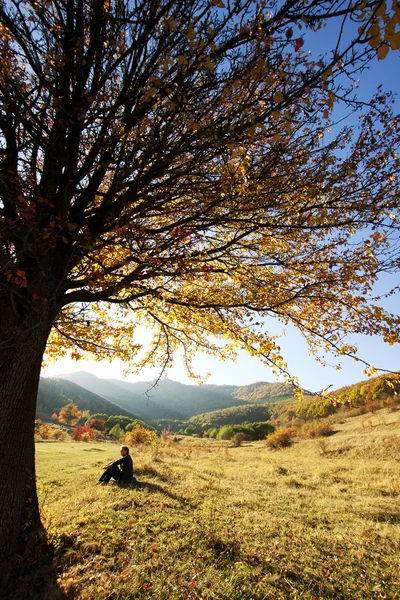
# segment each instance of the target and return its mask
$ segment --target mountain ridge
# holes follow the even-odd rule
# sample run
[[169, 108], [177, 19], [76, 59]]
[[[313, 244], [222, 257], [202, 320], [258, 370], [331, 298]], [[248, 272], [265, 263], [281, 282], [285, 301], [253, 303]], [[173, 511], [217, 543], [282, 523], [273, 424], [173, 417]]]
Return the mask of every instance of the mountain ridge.
[[36, 412], [37, 417], [49, 418], [54, 412], [58, 412], [61, 407], [72, 402], [81, 410], [89, 410], [92, 414], [97, 413], [103, 413], [110, 416], [117, 415], [128, 416], [134, 418], [138, 418], [138, 416], [116, 404], [71, 381], [57, 377], [51, 378], [40, 377], [37, 401]]
[[253, 404], [271, 402], [293, 396], [293, 385], [281, 383], [257, 382], [246, 386], [205, 384], [201, 385], [180, 383], [167, 378], [157, 381], [128, 382], [123, 380], [101, 378], [84, 371], [78, 371], [73, 373], [63, 374], [59, 378], [71, 381], [136, 414], [141, 418], [154, 420], [159, 419], [188, 419], [198, 414], [240, 406], [249, 402]]

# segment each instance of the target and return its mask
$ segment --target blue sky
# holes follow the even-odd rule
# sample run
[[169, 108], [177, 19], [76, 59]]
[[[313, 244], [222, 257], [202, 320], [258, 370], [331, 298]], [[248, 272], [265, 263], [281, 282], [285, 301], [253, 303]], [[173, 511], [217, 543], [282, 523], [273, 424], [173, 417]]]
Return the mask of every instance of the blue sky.
[[[334, 356], [326, 357], [330, 366], [323, 367], [308, 354], [306, 344], [300, 333], [292, 327], [287, 327], [285, 336], [280, 339], [279, 344], [292, 374], [298, 377], [300, 383], [305, 389], [315, 392], [332, 385], [333, 389], [365, 379], [364, 365], [346, 357], [341, 358], [341, 370], [336, 370], [334, 366], [338, 361]], [[199, 375], [210, 372], [207, 383], [243, 385], [257, 381], [274, 381], [275, 377], [268, 367], [244, 353], [240, 353], [237, 363], [227, 362], [199, 354], [195, 362], [195, 367]], [[382, 61], [376, 60], [367, 72], [362, 73], [358, 95], [365, 99], [370, 97], [381, 83], [385, 91], [392, 90], [400, 95], [400, 52], [389, 52], [388, 57]], [[349, 336], [349, 342], [358, 346], [360, 358], [372, 363], [376, 367], [395, 371], [400, 369], [400, 344], [390, 347], [377, 337], [357, 336]], [[117, 362], [111, 364], [105, 363], [62, 359], [43, 370], [42, 374], [49, 377], [80, 370], [90, 371], [99, 377], [110, 378], [122, 378], [123, 365]], [[172, 379], [184, 383], [195, 383], [187, 378], [183, 367], [178, 358], [167, 376]], [[329, 42], [335, 31], [331, 28], [318, 34], [319, 38], [312, 38], [313, 55], [317, 49], [316, 42], [321, 44], [321, 48], [329, 47]], [[392, 286], [400, 284], [399, 274], [380, 280], [376, 287], [376, 293], [385, 293]], [[384, 306], [392, 312], [398, 314], [400, 303], [400, 295], [385, 302]], [[132, 381], [153, 379], [158, 374], [156, 370], [145, 370], [141, 375], [127, 378]], [[275, 334], [282, 331], [273, 326]], [[398, 98], [396, 105], [399, 111], [400, 103]]]

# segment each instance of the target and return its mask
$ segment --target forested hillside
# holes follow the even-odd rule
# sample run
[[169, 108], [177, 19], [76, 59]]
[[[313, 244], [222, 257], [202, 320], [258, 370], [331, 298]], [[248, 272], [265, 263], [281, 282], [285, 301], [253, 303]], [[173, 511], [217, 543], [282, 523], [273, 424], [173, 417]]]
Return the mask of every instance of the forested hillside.
[[255, 403], [274, 402], [279, 399], [280, 400], [286, 398], [293, 397], [294, 391], [294, 386], [291, 384], [287, 384], [280, 382], [271, 383], [265, 382], [257, 382], [252, 384], [238, 387], [233, 393], [232, 396], [237, 399], [255, 404]]
[[36, 415], [41, 418], [48, 419], [54, 412], [58, 412], [60, 408], [72, 402], [81, 410], [89, 410], [91, 414], [98, 413], [103, 413], [107, 415], [120, 415], [132, 417], [137, 416], [128, 411], [98, 395], [97, 395], [86, 389], [69, 381], [55, 378], [41, 378], [39, 388]]
[[184, 430], [189, 424], [203, 429], [228, 424], [240, 424], [244, 422], [263, 422], [269, 420], [285, 423], [322, 419], [340, 411], [371, 411], [386, 406], [397, 406], [400, 396], [399, 376], [393, 375], [382, 376], [341, 388], [326, 397], [316, 396], [307, 393], [302, 401], [295, 400], [293, 395], [288, 396], [291, 387], [281, 383], [260, 382], [245, 386], [187, 385], [164, 379], [155, 386], [150, 382], [129, 383], [125, 381], [100, 379], [89, 373], [79, 372], [66, 376], [87, 385], [88, 389], [64, 379], [42, 379], [39, 392], [37, 416], [47, 417], [64, 405], [72, 401], [82, 410], [88, 410], [92, 413], [132, 416], [150, 421], [159, 429], [163, 426], [170, 427], [172, 431]]
[[62, 377], [83, 386], [134, 413], [142, 418], [155, 420], [160, 419], [185, 420], [197, 414], [234, 407], [239, 407], [246, 403], [271, 402], [292, 395], [292, 387], [281, 383], [258, 382], [248, 386], [218, 385], [187, 385], [167, 379], [163, 379], [158, 382], [130, 382], [113, 379], [102, 379], [85, 372], [76, 372]]
[[344, 415], [355, 415], [374, 411], [386, 407], [394, 410], [400, 406], [400, 376], [396, 374], [389, 374], [362, 381], [352, 385], [343, 387], [335, 391], [330, 395], [325, 397], [315, 396], [305, 397], [302, 402], [294, 401], [277, 402], [270, 406], [271, 415], [272, 419], [285, 423], [300, 421], [309, 421], [321, 419], [340, 413]]
[[237, 407], [233, 407], [229, 408], [196, 415], [190, 418], [189, 422], [200, 426], [204, 429], [211, 427], [219, 427], [226, 424], [240, 424], [248, 421], [251, 422], [263, 422], [269, 420], [271, 417], [271, 412], [268, 406], [257, 404], [248, 404]]

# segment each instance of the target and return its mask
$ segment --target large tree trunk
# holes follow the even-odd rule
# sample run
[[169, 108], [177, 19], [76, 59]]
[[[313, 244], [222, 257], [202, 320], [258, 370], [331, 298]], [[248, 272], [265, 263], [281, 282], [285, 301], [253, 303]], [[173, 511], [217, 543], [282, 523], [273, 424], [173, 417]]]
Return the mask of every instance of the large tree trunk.
[[45, 533], [40, 521], [35, 476], [34, 426], [35, 412], [42, 357], [52, 322], [51, 308], [43, 305], [40, 311], [34, 310], [21, 320], [20, 316], [16, 319], [11, 310], [5, 309], [0, 317], [0, 504], [0, 580], [6, 581], [9, 573], [20, 563], [25, 569], [45, 541]]

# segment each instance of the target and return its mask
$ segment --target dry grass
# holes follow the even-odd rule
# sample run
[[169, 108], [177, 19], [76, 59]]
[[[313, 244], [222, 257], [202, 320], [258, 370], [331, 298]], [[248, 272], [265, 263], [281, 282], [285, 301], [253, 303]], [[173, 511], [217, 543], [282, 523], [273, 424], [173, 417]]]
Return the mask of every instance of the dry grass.
[[37, 445], [38, 478], [44, 519], [57, 550], [56, 558], [59, 563], [59, 586], [66, 596], [75, 600], [101, 599], [212, 600], [360, 599], [400, 598], [400, 412], [380, 411], [374, 415], [362, 415], [335, 426], [336, 434], [324, 440], [313, 439], [301, 440], [289, 448], [271, 452], [262, 442], [246, 443], [236, 448], [229, 447], [229, 442], [191, 439], [167, 446], [134, 450], [133, 455], [140, 486], [132, 489], [94, 486], [102, 465], [118, 453], [118, 447], [110, 444], [42, 443]]

